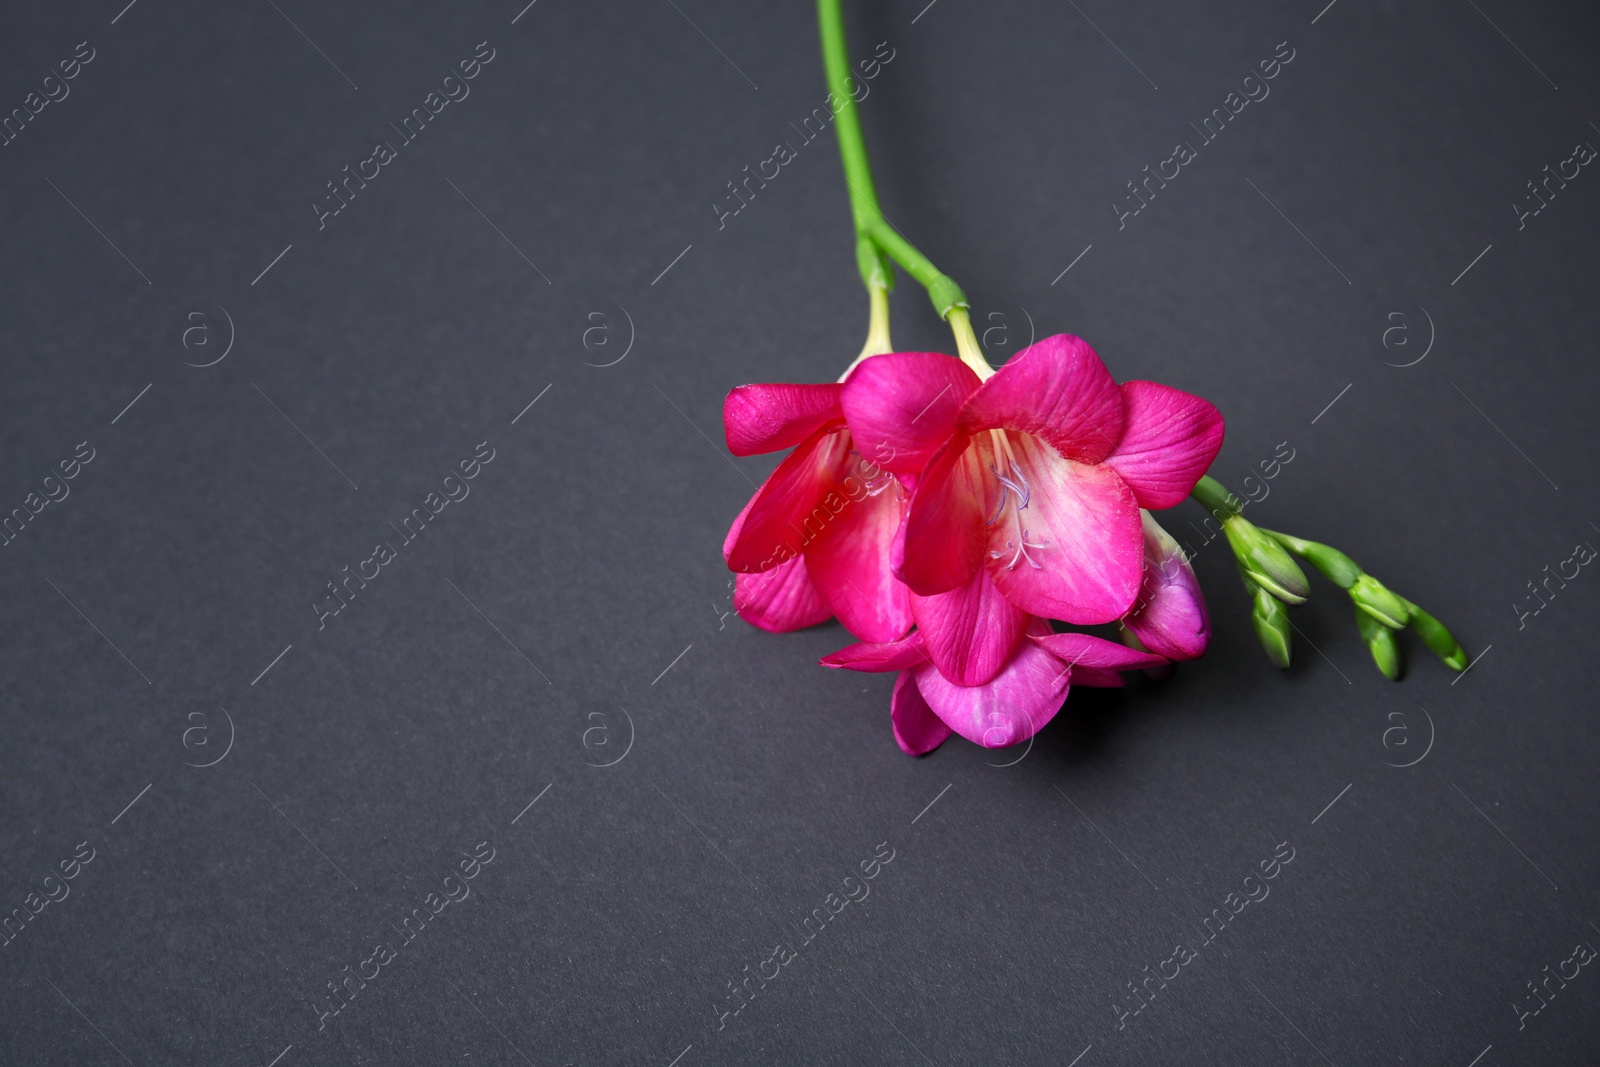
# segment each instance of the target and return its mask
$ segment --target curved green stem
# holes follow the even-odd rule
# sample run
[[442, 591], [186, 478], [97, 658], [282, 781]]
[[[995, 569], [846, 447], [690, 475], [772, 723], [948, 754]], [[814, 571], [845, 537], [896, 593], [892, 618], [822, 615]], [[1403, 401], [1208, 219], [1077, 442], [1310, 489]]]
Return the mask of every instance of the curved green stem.
[[1243, 503], [1221, 483], [1208, 475], [1202, 477], [1191, 492], [1191, 496], [1221, 521], [1238, 514], [1243, 510]]
[[830, 107], [835, 113], [835, 125], [857, 236], [858, 265], [867, 288], [888, 288], [892, 281], [892, 270], [885, 257], [902, 267], [927, 290], [938, 314], [947, 319], [952, 309], [969, 307], [962, 289], [888, 223], [879, 206], [855, 98], [851, 86], [852, 79], [842, 21], [842, 0], [818, 0], [818, 17]]
[[959, 284], [939, 269], [888, 222], [874, 202], [873, 213], [866, 221], [865, 233], [874, 243], [925, 288], [939, 316], [947, 320], [954, 309], [966, 309], [971, 306]]

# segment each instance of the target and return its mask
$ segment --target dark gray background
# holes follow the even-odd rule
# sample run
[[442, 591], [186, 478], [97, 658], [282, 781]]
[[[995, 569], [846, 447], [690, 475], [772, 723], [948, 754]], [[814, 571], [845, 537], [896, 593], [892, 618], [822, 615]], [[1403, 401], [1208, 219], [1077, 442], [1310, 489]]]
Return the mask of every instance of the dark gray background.
[[[15, 508], [84, 440], [96, 458], [0, 555], [4, 743], [0, 747], [0, 904], [9, 915], [81, 841], [97, 856], [0, 956], [0, 1061], [19, 1064], [702, 1063], [1575, 1063], [1598, 1044], [1600, 978], [1586, 969], [1520, 1030], [1515, 1005], [1581, 941], [1599, 944], [1594, 640], [1600, 579], [1587, 568], [1535, 616], [1527, 584], [1599, 537], [1594, 436], [1600, 176], [1588, 168], [1520, 232], [1512, 203], [1581, 141], [1600, 145], [1592, 8], [1478, 2], [1153, 5], [906, 2], [850, 5], [852, 53], [894, 49], [862, 109], [889, 218], [966, 286], [997, 361], [1038, 332], [1087, 336], [1119, 378], [1152, 377], [1208, 396], [1229, 419], [1217, 476], [1234, 485], [1286, 440], [1296, 453], [1252, 518], [1335, 544], [1453, 626], [1477, 664], [1458, 679], [1407, 638], [1408, 676], [1390, 685], [1370, 665], [1342, 596], [1320, 583], [1287, 675], [1264, 662], [1226, 554], [1199, 552], [1216, 631], [1210, 654], [1166, 683], [1077, 693], [1021, 760], [954, 740], [921, 761], [900, 754], [888, 728], [889, 677], [828, 673], [814, 661], [848, 640], [836, 625], [772, 637], [736, 621], [718, 548], [727, 525], [773, 460], [719, 456], [721, 396], [741, 381], [833, 379], [859, 348], [865, 323], [835, 145], [820, 138], [719, 232], [713, 204], [823, 99], [812, 6], [689, 0], [593, 5], [554, 0], [417, 4], [92, 2], [9, 7], [0, 20], [0, 111], [16, 107], [84, 39], [96, 57], [0, 156], [0, 509]], [[320, 232], [310, 204], [485, 39], [496, 52], [470, 90]], [[320, 632], [311, 604], [483, 440], [497, 456], [417, 541]], [[1296, 58], [1194, 163], [1120, 232], [1110, 205], [1286, 39]], [[496, 858], [324, 1031], [312, 1005], [481, 840]], [[1284, 841], [1296, 852], [1270, 890], [1120, 1031], [1114, 1006]], [[717, 1029], [731, 990], [883, 841], [895, 859], [748, 1007]], [[894, 302], [900, 348], [950, 347], [918, 289], [904, 280]], [[1181, 537], [1202, 513], [1189, 503], [1165, 519]]]

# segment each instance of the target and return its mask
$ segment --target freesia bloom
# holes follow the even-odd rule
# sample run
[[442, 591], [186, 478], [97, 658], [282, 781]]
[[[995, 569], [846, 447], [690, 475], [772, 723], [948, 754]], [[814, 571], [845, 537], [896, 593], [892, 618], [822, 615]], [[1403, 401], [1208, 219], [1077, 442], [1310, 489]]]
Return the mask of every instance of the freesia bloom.
[[955, 685], [933, 664], [920, 631], [896, 642], [855, 644], [823, 658], [824, 666], [872, 672], [899, 671], [891, 701], [891, 720], [897, 744], [909, 755], [922, 755], [937, 747], [954, 732], [983, 747], [998, 748], [1026, 741], [1054, 717], [1072, 685], [1115, 687], [1124, 684], [1118, 671], [1162, 666], [1165, 658], [1082, 633], [1053, 633], [1044, 619], [1030, 619], [1020, 648], [986, 684], [974, 686]]
[[1183, 550], [1147, 511], [1141, 511], [1144, 543], [1144, 571], [1139, 595], [1132, 609], [1121, 621], [1139, 640], [1144, 648], [1174, 661], [1196, 659], [1204, 653], [1209, 641], [1209, 616], [1199, 584]]
[[911, 625], [907, 591], [891, 574], [891, 548], [904, 517], [907, 495], [898, 480], [879, 464], [859, 454], [840, 404], [841, 384], [751, 384], [733, 389], [725, 400], [724, 423], [729, 450], [740, 457], [795, 447], [759, 489], [733, 523], [723, 547], [727, 565], [736, 572], [734, 606], [740, 617], [765, 631], [784, 632], [819, 623], [834, 615], [859, 639], [888, 642], [902, 636]]
[[918, 475], [902, 537], [895, 549], [894, 572], [910, 590], [910, 609], [925, 648], [949, 679], [970, 687], [985, 684], [1010, 662], [1034, 615], [1084, 625], [1115, 621], [1132, 611], [1141, 592], [1145, 551], [1140, 509], [1173, 507], [1186, 497], [1221, 449], [1223, 418], [1207, 400], [1146, 380], [1117, 383], [1086, 341], [1058, 334], [1030, 345], [985, 381], [959, 360], [935, 353], [891, 353], [864, 360], [842, 386], [841, 407], [857, 446], [879, 455], [888, 471]]

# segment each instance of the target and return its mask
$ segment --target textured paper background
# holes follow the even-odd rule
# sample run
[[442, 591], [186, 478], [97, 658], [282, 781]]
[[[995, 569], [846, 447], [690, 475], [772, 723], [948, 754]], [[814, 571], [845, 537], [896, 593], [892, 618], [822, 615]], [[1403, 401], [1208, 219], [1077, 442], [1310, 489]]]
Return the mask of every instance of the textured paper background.
[[[852, 53], [890, 53], [862, 107], [889, 218], [966, 286], [995, 360], [1053, 331], [1087, 336], [1120, 378], [1151, 377], [1209, 396], [1229, 419], [1217, 475], [1234, 486], [1285, 443], [1294, 452], [1251, 517], [1333, 543], [1453, 625], [1477, 664], [1458, 679], [1408, 639], [1404, 682], [1377, 676], [1341, 597], [1319, 584], [1287, 675], [1265, 664], [1224, 552], [1198, 552], [1216, 629], [1211, 654], [1167, 683], [1077, 694], [1029, 751], [985, 752], [956, 740], [922, 761], [895, 749], [886, 715], [891, 679], [825, 672], [814, 661], [847, 640], [835, 625], [777, 638], [737, 623], [718, 546], [770, 459], [733, 460], [720, 449], [720, 398], [745, 380], [831, 380], [857, 351], [866, 324], [832, 134], [803, 144], [802, 121], [823, 102], [812, 6], [719, 2], [366, 4], [96, 2], [9, 9], [0, 20], [0, 106], [20, 109], [84, 40], [94, 58], [0, 150], [0, 506], [18, 509], [84, 441], [94, 457], [0, 552], [4, 745], [0, 751], [0, 906], [39, 912], [0, 952], [0, 1059], [14, 1064], [812, 1064], [1575, 1063], [1597, 1047], [1600, 980], [1590, 969], [1520, 1009], [1583, 941], [1598, 946], [1594, 641], [1600, 578], [1586, 567], [1534, 615], [1530, 588], [1599, 537], [1594, 438], [1600, 178], [1589, 165], [1520, 229], [1514, 202], [1600, 131], [1592, 9], [1495, 2], [1157, 5], [904, 2], [852, 5]], [[484, 441], [495, 457], [411, 544], [392, 529]], [[395, 126], [483, 43], [494, 57], [409, 145]], [[1294, 57], [1210, 144], [1194, 128], [1283, 43]], [[312, 203], [383, 140], [396, 155], [322, 230]], [[314, 604], [386, 539], [397, 557], [320, 631]], [[1199, 156], [1120, 229], [1114, 204], [1182, 141]], [[893, 301], [901, 348], [949, 347], [920, 292], [904, 283]], [[783, 141], [797, 156], [735, 216], [727, 187]], [[871, 889], [806, 942], [802, 922], [876, 855]], [[336, 1016], [329, 988], [384, 944], [396, 953]], [[1182, 946], [1196, 955], [1146, 1006], [1131, 990]], [[398, 924], [447, 886], [461, 893], [407, 943]], [[1204, 919], [1260, 884], [1271, 888], [1208, 943]], [[1167, 519], [1185, 541], [1203, 513], [1190, 503]], [[484, 841], [475, 879], [444, 881]], [[1270, 883], [1243, 880], [1291, 849]]]

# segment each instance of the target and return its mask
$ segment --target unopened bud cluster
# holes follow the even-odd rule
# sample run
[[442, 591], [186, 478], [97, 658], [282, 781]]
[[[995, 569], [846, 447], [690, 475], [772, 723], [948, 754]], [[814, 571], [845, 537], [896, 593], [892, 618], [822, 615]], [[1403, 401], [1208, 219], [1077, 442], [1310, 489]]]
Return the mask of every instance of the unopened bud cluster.
[[1252, 599], [1252, 619], [1257, 636], [1270, 662], [1283, 669], [1291, 664], [1292, 628], [1285, 606], [1303, 604], [1309, 597], [1309, 583], [1295, 556], [1307, 562], [1350, 595], [1359, 631], [1380, 671], [1393, 681], [1401, 675], [1401, 656], [1395, 633], [1408, 627], [1415, 631], [1424, 644], [1451, 668], [1461, 672], [1469, 663], [1464, 649], [1442, 623], [1362, 570], [1350, 557], [1331, 546], [1260, 528], [1240, 516], [1241, 502], [1212, 478], [1202, 478], [1192, 495], [1220, 520], [1246, 589]]

